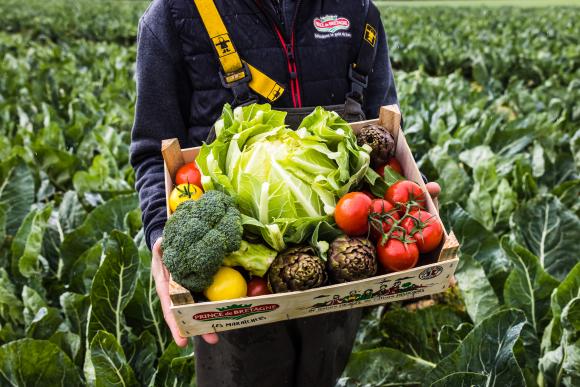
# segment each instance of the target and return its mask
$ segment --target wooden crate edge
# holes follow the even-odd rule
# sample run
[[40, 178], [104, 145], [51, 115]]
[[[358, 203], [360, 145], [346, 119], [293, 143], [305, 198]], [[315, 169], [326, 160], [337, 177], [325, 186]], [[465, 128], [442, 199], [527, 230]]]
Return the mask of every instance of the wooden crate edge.
[[[275, 294], [215, 302], [199, 303], [195, 305], [172, 306], [171, 310], [177, 320], [181, 334], [185, 337], [214, 332], [218, 332], [275, 322], [368, 306], [385, 304], [390, 302], [413, 299], [440, 293], [449, 288], [450, 284], [449, 280], [453, 275], [457, 266], [458, 258], [442, 263], [438, 262], [408, 270], [403, 272], [391, 273], [358, 281], [307, 290], [308, 291]], [[412, 277], [424, 281], [432, 282], [429, 287], [418, 292], [410, 291], [400, 294], [385, 293], [384, 296], [331, 306], [308, 305], [315, 300], [331, 300], [334, 294], [352, 294], [355, 289], [374, 289], [380, 284], [392, 284], [397, 281], [407, 280]], [[233, 309], [235, 313], [229, 313]]]
[[169, 285], [169, 292], [170, 298], [172, 302], [172, 306], [186, 305], [195, 303], [191, 292], [175, 281], [170, 276]]

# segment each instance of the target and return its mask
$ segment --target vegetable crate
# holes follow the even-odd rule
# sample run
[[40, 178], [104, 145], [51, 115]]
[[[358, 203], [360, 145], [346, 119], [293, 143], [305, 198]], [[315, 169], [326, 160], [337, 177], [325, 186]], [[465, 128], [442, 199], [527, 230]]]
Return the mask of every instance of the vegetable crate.
[[[185, 337], [230, 330], [310, 316], [410, 299], [439, 293], [448, 289], [457, 265], [459, 244], [453, 234], [445, 232], [444, 239], [438, 249], [428, 255], [427, 263], [408, 270], [376, 276], [362, 280], [316, 288], [304, 291], [274, 294], [242, 298], [224, 301], [195, 303], [192, 294], [186, 289], [171, 279], [170, 283], [170, 295], [172, 302], [172, 311], [178, 323], [181, 335]], [[350, 124], [355, 132], [367, 124], [378, 124], [390, 131], [396, 142], [395, 156], [402, 166], [404, 176], [408, 179], [417, 182], [426, 193], [425, 185], [400, 126], [401, 115], [396, 105], [381, 107], [379, 119], [358, 122]], [[177, 170], [185, 163], [194, 161], [200, 148], [181, 149], [177, 139], [163, 140], [162, 151], [165, 162], [165, 174], [166, 196], [168, 201], [173, 185], [173, 179]], [[439, 214], [436, 205], [427, 194], [427, 210], [432, 214]]]

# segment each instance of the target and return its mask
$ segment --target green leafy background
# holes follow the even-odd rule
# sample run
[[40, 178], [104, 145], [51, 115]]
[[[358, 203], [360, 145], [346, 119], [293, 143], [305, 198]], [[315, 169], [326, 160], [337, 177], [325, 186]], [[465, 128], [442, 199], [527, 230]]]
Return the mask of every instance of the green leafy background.
[[[414, 385], [437, 386], [580, 386], [580, 105], [580, 37], [578, 31], [579, 7], [481, 7], [451, 8], [422, 3], [409, 8], [378, 1], [389, 37], [390, 52], [405, 120], [405, 133], [423, 172], [444, 187], [440, 200], [442, 218], [463, 245], [456, 287], [444, 294], [414, 304], [396, 304], [367, 310], [350, 362], [338, 384], [342, 386]], [[165, 326], [150, 271], [150, 254], [145, 245], [128, 153], [135, 98], [134, 71], [137, 22], [149, 1], [5, 0], [0, 3], [0, 275], [0, 385], [32, 386], [119, 385], [188, 386], [195, 382], [193, 346], [182, 349], [174, 345]]]

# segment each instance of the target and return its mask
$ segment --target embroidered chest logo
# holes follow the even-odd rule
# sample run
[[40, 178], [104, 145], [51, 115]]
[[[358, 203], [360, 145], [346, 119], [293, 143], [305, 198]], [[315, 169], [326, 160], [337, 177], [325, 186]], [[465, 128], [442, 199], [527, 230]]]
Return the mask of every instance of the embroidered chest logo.
[[349, 19], [335, 15], [325, 15], [313, 19], [313, 23], [316, 30], [315, 37], [319, 39], [325, 39], [333, 37], [344, 37], [351, 38], [351, 33], [347, 31], [350, 29], [350, 23]]

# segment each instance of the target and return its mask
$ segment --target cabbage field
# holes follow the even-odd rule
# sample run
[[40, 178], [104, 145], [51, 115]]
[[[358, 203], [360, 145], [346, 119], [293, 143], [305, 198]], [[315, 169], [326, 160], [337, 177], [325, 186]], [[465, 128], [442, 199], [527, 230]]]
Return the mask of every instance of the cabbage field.
[[[359, 332], [354, 351], [339, 386], [580, 386], [580, 112], [580, 7], [484, 7], [392, 6], [380, 1], [388, 36], [407, 137], [423, 172], [444, 187], [439, 201], [443, 220], [463, 244], [456, 287], [445, 294], [414, 304], [393, 304], [368, 311]], [[187, 386], [195, 382], [193, 348], [178, 349], [165, 326], [150, 272], [150, 254], [145, 244], [128, 152], [135, 96], [134, 74], [136, 25], [148, 1], [28, 0], [0, 1], [0, 385], [29, 386], [123, 385]]]

